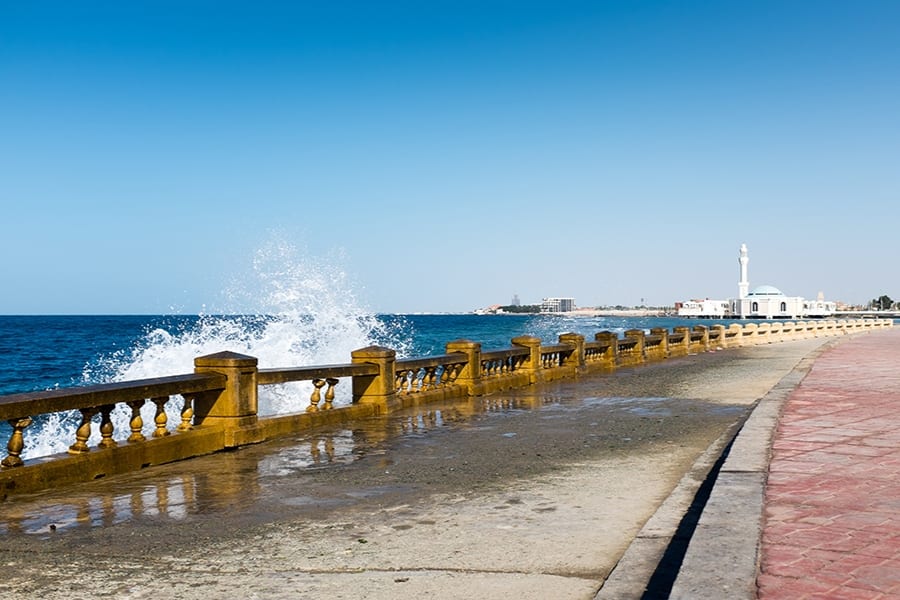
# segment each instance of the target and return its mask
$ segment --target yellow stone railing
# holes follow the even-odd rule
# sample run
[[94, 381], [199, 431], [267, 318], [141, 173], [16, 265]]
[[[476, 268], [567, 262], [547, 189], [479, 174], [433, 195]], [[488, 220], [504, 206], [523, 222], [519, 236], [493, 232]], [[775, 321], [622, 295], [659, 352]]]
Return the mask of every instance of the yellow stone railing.
[[[258, 369], [257, 358], [226, 352], [195, 358], [193, 374], [4, 396], [0, 397], [0, 417], [11, 429], [0, 471], [0, 497], [121, 473], [287, 435], [326, 424], [347, 422], [418, 404], [483, 395], [557, 379], [568, 378], [717, 349], [859, 332], [893, 326], [893, 320], [857, 320], [735, 324], [667, 329], [627, 330], [621, 339], [611, 332], [596, 333], [592, 342], [575, 333], [562, 334], [556, 344], [543, 345], [541, 339], [525, 335], [513, 339], [511, 348], [482, 353], [481, 344], [463, 339], [447, 343], [445, 355], [397, 360], [395, 350], [374, 346], [351, 352], [351, 363], [308, 367]], [[80, 422], [66, 453], [23, 460], [24, 441], [36, 418], [78, 410]], [[306, 381], [313, 387], [305, 412], [267, 416], [258, 414], [259, 387]], [[129, 413], [128, 430], [117, 432], [111, 415], [118, 408]], [[349, 403], [335, 406], [336, 389], [347, 379], [350, 383]], [[164, 406], [174, 401], [180, 404], [180, 419], [171, 424]], [[140, 409], [149, 403], [153, 406], [153, 424], [144, 424]], [[94, 448], [89, 445], [95, 426], [100, 437]]]

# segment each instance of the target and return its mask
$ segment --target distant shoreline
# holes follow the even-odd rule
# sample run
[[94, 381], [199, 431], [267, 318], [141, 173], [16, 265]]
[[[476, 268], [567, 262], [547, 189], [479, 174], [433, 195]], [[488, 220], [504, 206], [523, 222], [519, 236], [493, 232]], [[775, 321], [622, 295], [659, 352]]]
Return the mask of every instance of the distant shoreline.
[[560, 313], [563, 314], [581, 316], [611, 316], [634, 317], [652, 317], [656, 316], [663, 317], [672, 316], [671, 313], [658, 309], [578, 309], [568, 313]]
[[529, 313], [507, 312], [480, 312], [476, 311], [470, 314], [477, 314], [489, 316], [506, 316], [537, 315], [575, 317], [667, 317], [677, 316], [663, 310], [657, 309], [592, 309], [580, 308], [572, 311], [564, 312], [549, 312], [541, 313], [537, 312]]

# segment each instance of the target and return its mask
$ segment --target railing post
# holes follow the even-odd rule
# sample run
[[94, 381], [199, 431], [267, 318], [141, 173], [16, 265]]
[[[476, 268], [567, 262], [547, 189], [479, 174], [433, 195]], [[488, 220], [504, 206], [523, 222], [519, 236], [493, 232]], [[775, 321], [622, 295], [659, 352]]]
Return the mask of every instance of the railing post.
[[352, 364], [368, 363], [378, 365], [379, 371], [377, 375], [353, 376], [352, 381], [352, 394], [354, 403], [370, 404], [375, 405], [377, 414], [385, 414], [398, 404], [396, 393], [396, 352], [392, 349], [379, 346], [371, 346], [350, 352]]
[[585, 370], [585, 339], [583, 335], [572, 333], [564, 333], [559, 335], [559, 343], [573, 346], [574, 350], [564, 362], [565, 366], [573, 367], [577, 374]]
[[258, 390], [257, 386], [258, 358], [227, 351], [195, 358], [194, 363], [196, 373], [218, 373], [226, 376], [225, 389], [217, 395], [211, 394], [200, 394], [195, 398], [194, 421], [196, 425], [222, 424], [228, 429], [232, 429], [255, 424], [257, 420], [258, 406]]
[[608, 349], [602, 354], [602, 364], [607, 367], [614, 369], [617, 365], [618, 341], [618, 337], [614, 332], [606, 331], [595, 333], [594, 337], [595, 341], [608, 344]]
[[467, 340], [457, 340], [446, 343], [445, 350], [447, 354], [457, 353], [457, 352], [465, 354], [467, 358], [466, 362], [461, 371], [456, 377], [455, 382], [466, 387], [467, 393], [471, 396], [479, 396], [484, 393], [482, 377], [482, 364], [481, 355], [482, 347], [481, 343]]
[[673, 335], [681, 335], [680, 341], [669, 340], [669, 354], [672, 356], [686, 356], [690, 354], [690, 328], [685, 326], [677, 326], [673, 328]]
[[769, 342], [771, 343], [784, 341], [783, 330], [783, 324], [779, 322], [771, 323], [769, 334]]
[[703, 325], [697, 325], [693, 327], [693, 331], [702, 333], [702, 337], [700, 342], [703, 352], [708, 352], [710, 349], [710, 332], [709, 328]]
[[651, 328], [650, 335], [660, 336], [659, 346], [654, 353], [653, 359], [664, 359], [669, 357], [669, 339], [668, 341], [669, 333], [668, 329], [661, 327]]
[[[726, 343], [725, 336], [726, 327], [721, 324], [716, 324], [710, 328], [717, 332], [716, 338], [717, 342], [717, 348], [721, 349], [727, 347]], [[710, 336], [707, 333], [707, 339], [708, 345], [712, 345], [709, 341]]]
[[534, 383], [543, 379], [540, 372], [542, 367], [541, 354], [541, 342], [540, 338], [525, 335], [514, 338], [510, 341], [514, 346], [525, 347], [529, 349], [529, 358], [527, 362], [521, 366], [521, 370], [529, 376], [529, 382]]
[[630, 364], [640, 364], [644, 362], [645, 332], [643, 329], [631, 329], [624, 332], [624, 338], [634, 340], [635, 344], [631, 353]]

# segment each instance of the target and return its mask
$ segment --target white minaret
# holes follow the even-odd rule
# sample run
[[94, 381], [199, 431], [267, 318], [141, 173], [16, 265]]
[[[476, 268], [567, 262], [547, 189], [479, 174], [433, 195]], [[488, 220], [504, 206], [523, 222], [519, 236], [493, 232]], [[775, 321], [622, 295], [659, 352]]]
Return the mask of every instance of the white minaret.
[[748, 253], [746, 244], [742, 244], [740, 248], [740, 255], [739, 259], [740, 267], [739, 296], [742, 299], [748, 295], [749, 288], [748, 273]]

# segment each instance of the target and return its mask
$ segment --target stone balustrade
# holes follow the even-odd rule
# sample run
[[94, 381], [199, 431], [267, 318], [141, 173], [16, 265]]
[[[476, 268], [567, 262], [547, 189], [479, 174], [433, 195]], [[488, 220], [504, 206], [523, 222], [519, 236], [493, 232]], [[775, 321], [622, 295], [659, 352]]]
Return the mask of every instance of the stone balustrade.
[[[11, 428], [5, 457], [0, 463], [0, 497], [107, 476], [284, 436], [328, 424], [343, 423], [435, 401], [461, 399], [566, 378], [572, 378], [710, 350], [861, 332], [894, 325], [892, 320], [860, 319], [856, 320], [761, 323], [684, 327], [626, 331], [621, 339], [611, 332], [598, 332], [590, 342], [580, 334], [561, 334], [557, 344], [543, 345], [541, 339], [527, 335], [513, 338], [509, 349], [483, 352], [480, 343], [461, 339], [447, 343], [445, 355], [398, 360], [393, 349], [374, 346], [352, 352], [349, 364], [259, 370], [257, 358], [226, 352], [196, 358], [193, 374], [4, 396], [0, 397], [0, 416]], [[26, 435], [36, 419], [77, 410], [80, 422], [67, 453], [25, 460], [21, 456]], [[261, 417], [258, 408], [259, 387], [303, 381], [311, 383], [312, 391], [305, 412]], [[119, 407], [130, 414], [127, 432], [117, 432], [110, 414]], [[348, 405], [334, 405], [337, 386], [349, 379], [352, 393]], [[171, 424], [164, 407], [173, 400], [180, 403], [180, 420]], [[145, 425], [140, 408], [149, 403], [153, 407], [154, 421]], [[101, 437], [93, 448], [89, 444], [95, 426]]]

